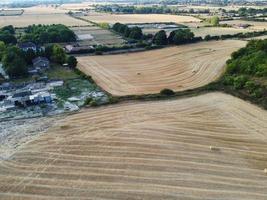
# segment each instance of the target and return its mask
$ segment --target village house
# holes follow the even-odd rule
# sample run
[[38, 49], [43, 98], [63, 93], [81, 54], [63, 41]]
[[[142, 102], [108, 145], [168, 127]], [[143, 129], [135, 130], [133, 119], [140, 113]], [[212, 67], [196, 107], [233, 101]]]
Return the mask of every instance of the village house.
[[50, 66], [50, 61], [45, 57], [38, 57], [32, 60], [32, 61], [34, 69], [35, 69], [39, 72], [41, 72], [49, 68]]
[[30, 42], [26, 42], [24, 43], [20, 43], [18, 46], [20, 49], [26, 52], [29, 50], [34, 50], [32, 51], [36, 52], [38, 48], [37, 47], [34, 43]]

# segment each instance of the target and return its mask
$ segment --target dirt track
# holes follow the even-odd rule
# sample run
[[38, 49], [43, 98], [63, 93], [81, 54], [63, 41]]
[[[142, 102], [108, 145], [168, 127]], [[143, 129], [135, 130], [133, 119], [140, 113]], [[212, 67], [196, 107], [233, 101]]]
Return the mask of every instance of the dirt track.
[[224, 68], [225, 63], [232, 52], [244, 46], [247, 42], [235, 40], [226, 40], [224, 41], [220, 41], [204, 42], [193, 44], [167, 48], [157, 50], [119, 55], [91, 56], [79, 57], [78, 60], [80, 69], [84, 72], [92, 76], [95, 81], [99, 85], [105, 90], [114, 95], [120, 96], [138, 94], [159, 93], [161, 89], [168, 88], [177, 91], [181, 91], [198, 87], [203, 86], [213, 81], [219, 77]]
[[[263, 171], [267, 166], [267, 113], [255, 106], [233, 97], [219, 93], [211, 93], [204, 95], [185, 99], [166, 101], [138, 103], [130, 103], [91, 110], [87, 110], [69, 117], [61, 121], [46, 134], [28, 144], [13, 156], [12, 160], [0, 162], [0, 199], [25, 200], [47, 199], [51, 200], [66, 199], [148, 199], [219, 200], [267, 200], [267, 175]], [[210, 146], [214, 146], [218, 150], [210, 150]]]

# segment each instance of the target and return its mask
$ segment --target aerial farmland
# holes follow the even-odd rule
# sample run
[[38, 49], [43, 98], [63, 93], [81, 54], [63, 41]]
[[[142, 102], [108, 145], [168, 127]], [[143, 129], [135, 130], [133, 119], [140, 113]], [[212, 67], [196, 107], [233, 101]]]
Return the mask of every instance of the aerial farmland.
[[142, 0], [138, 1], [102, 0], [98, 1], [54, 0], [33, 1], [29, 0], [0, 2], [3, 7], [0, 11], [0, 200], [151, 200], [267, 200], [267, 20], [267, 2], [244, 1], [232, 2], [220, 1], [211, 3], [206, 1], [170, 1]]

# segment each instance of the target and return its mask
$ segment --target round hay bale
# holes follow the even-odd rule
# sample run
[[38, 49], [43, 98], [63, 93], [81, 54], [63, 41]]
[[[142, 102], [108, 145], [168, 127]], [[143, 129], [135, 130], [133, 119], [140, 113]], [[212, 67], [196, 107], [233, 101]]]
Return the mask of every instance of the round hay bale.
[[210, 146], [210, 150], [213, 151], [219, 151], [220, 149], [219, 148], [214, 146]]
[[267, 168], [265, 168], [264, 171], [265, 174], [267, 174]]

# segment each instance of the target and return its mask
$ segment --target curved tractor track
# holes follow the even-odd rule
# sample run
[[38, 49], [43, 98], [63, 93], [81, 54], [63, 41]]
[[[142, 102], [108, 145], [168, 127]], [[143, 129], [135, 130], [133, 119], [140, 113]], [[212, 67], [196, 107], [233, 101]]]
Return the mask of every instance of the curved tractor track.
[[60, 121], [45, 134], [27, 144], [10, 159], [0, 163], [0, 199], [11, 200], [50, 199], [48, 200], [69, 199], [172, 199], [195, 200], [252, 200], [267, 200], [267, 175], [263, 172], [267, 165], [267, 112], [248, 103], [234, 97], [220, 93], [210, 93], [201, 96], [169, 101], [128, 103], [91, 110], [86, 110]]
[[177, 91], [192, 89], [203, 86], [215, 80], [220, 76], [224, 69], [225, 63], [233, 51], [245, 46], [246, 42], [235, 40], [227, 40], [223, 41], [202, 42], [194, 44], [171, 47], [157, 50], [134, 53], [116, 55], [90, 56], [78, 57], [79, 65], [79, 69], [91, 76], [96, 82], [100, 86], [105, 90], [113, 95], [121, 96], [128, 95], [137, 95], [155, 93], [159, 93], [162, 89], [167, 88]]

